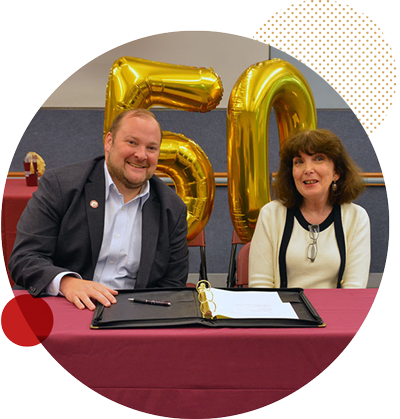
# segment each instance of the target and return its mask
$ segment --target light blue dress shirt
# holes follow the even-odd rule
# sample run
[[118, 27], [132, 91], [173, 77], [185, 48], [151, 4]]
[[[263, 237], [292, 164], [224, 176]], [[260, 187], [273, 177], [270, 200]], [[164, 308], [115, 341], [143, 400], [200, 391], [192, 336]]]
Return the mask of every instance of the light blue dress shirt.
[[[141, 257], [142, 227], [142, 207], [150, 195], [150, 184], [148, 180], [137, 196], [125, 204], [123, 196], [119, 192], [110, 175], [105, 162], [105, 215], [103, 239], [94, 274], [93, 280], [115, 289], [134, 289]], [[63, 272], [55, 277], [53, 281], [46, 287], [46, 293], [57, 296], [60, 292], [59, 288], [62, 277], [68, 275], [75, 276], [82, 279], [78, 273], [72, 272]]]

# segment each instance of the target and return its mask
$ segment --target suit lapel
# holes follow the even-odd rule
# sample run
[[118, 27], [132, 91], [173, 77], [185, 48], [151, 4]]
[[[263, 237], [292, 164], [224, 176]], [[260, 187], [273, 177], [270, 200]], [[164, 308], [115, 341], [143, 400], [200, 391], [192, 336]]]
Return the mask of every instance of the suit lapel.
[[104, 166], [104, 160], [101, 160], [96, 166], [88, 179], [88, 181], [85, 186], [85, 206], [89, 228], [92, 253], [92, 259], [93, 269], [95, 269], [102, 242], [104, 226], [105, 208], [105, 189]]
[[141, 258], [138, 275], [136, 283], [136, 288], [145, 288], [149, 280], [150, 272], [152, 267], [152, 263], [155, 259], [155, 255], [157, 247], [159, 232], [160, 205], [154, 193], [154, 189], [152, 187], [151, 189], [149, 198], [143, 206], [142, 217], [142, 241]]

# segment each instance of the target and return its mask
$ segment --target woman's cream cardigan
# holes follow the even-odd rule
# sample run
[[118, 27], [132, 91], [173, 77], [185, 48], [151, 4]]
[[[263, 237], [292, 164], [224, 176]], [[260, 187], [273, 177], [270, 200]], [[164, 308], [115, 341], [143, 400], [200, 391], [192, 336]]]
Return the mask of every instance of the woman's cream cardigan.
[[[261, 209], [251, 244], [249, 259], [249, 287], [258, 287], [279, 288], [281, 280], [280, 276], [279, 255], [287, 214], [287, 208], [278, 201], [272, 201]], [[340, 211], [344, 235], [345, 251], [345, 263], [343, 277], [339, 285], [343, 288], [365, 288], [368, 281], [370, 262], [370, 226], [368, 214], [362, 207], [352, 203], [340, 205]], [[310, 275], [303, 278], [300, 284], [288, 275], [287, 282], [287, 287], [300, 286], [304, 288], [331, 288], [336, 287], [336, 283], [332, 279], [332, 270], [328, 271], [323, 265], [318, 267], [318, 273], [310, 271]], [[335, 240], [331, 240], [330, 246], [335, 246], [331, 249], [337, 251], [338, 245]], [[327, 251], [327, 246], [323, 249], [319, 248], [319, 252]], [[311, 263], [304, 257], [304, 264]], [[296, 240], [293, 234], [290, 240]], [[304, 230], [303, 234], [309, 234]]]

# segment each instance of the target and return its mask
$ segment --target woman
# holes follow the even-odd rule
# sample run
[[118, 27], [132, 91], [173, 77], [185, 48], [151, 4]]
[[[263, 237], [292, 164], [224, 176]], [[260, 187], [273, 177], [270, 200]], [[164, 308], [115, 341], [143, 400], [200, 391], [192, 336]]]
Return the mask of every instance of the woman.
[[363, 191], [364, 187], [358, 168], [344, 148], [340, 140], [331, 131], [319, 129], [299, 133], [286, 141], [281, 154], [281, 162], [274, 187], [276, 192], [277, 199], [267, 204], [261, 209], [251, 244], [249, 259], [249, 287], [352, 288], [365, 288], [368, 280], [370, 261], [370, 227], [369, 218], [365, 210], [352, 202]]

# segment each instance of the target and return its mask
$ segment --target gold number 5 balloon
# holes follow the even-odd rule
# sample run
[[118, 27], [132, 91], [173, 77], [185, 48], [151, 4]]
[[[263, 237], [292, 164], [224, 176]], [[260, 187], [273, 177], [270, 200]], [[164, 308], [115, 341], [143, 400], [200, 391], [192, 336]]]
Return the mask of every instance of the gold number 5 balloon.
[[165, 173], [174, 180], [177, 194], [181, 197], [187, 206], [189, 215], [188, 220], [188, 241], [197, 236], [206, 225], [212, 212], [214, 202], [215, 182], [214, 174], [210, 163], [205, 153], [195, 142], [181, 134], [163, 131], [163, 138], [159, 161], [157, 169]]
[[164, 106], [188, 111], [207, 112], [213, 109], [219, 104], [223, 93], [222, 82], [218, 75], [211, 69], [169, 64], [131, 57], [122, 57], [114, 62], [110, 71], [106, 92], [106, 99], [104, 129], [104, 136], [106, 135], [115, 117], [126, 110], [136, 108], [149, 108], [156, 105]]
[[228, 169], [228, 191], [230, 211], [233, 224], [239, 236], [243, 242], [249, 242], [252, 237], [260, 209], [270, 201], [269, 163], [268, 152], [268, 132], [270, 113], [273, 107], [277, 119], [280, 143], [281, 148], [287, 137], [301, 130], [308, 129], [315, 129], [317, 125], [316, 110], [311, 90], [307, 82], [299, 71], [294, 66], [287, 62], [279, 59], [274, 59], [250, 66], [238, 79], [231, 93], [227, 111], [227, 147]]
[[[223, 90], [221, 79], [212, 69], [200, 68], [162, 63], [131, 57], [123, 57], [115, 61], [111, 69], [107, 85], [104, 127], [104, 136], [106, 135], [115, 117], [126, 110], [136, 108], [148, 108], [157, 105], [189, 111], [207, 112], [215, 108], [222, 98]], [[213, 209], [215, 185], [214, 174], [211, 164], [202, 149], [195, 143], [182, 135], [163, 131], [163, 138], [157, 171], [166, 173], [172, 178], [178, 194], [188, 206], [188, 240], [194, 238], [206, 225]]]

